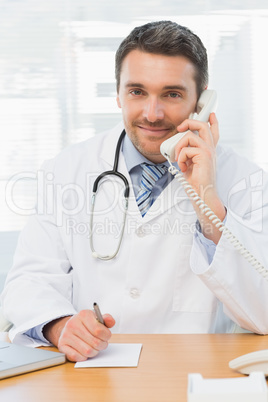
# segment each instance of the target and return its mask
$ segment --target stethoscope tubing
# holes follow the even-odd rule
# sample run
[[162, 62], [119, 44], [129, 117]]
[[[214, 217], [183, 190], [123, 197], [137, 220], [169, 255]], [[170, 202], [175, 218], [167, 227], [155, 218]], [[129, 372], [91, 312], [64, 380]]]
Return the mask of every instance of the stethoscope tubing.
[[[90, 227], [90, 237], [89, 235], [90, 246], [92, 253], [93, 257], [102, 260], [110, 260], [116, 257], [118, 253], [121, 246], [122, 241], [124, 232], [128, 207], [129, 191], [129, 183], [126, 177], [122, 173], [118, 172], [118, 165], [121, 146], [124, 138], [126, 134], [125, 130], [123, 130], [118, 140], [115, 152], [114, 162], [113, 169], [109, 171], [106, 171], [100, 174], [95, 180], [93, 184], [93, 190], [91, 202]], [[93, 221], [95, 205], [96, 195], [98, 190], [98, 186], [100, 182], [104, 177], [108, 176], [112, 176], [112, 175], [117, 177], [121, 179], [124, 183], [125, 187], [124, 196], [125, 201], [124, 206], [123, 223], [119, 238], [119, 241], [116, 249], [114, 253], [106, 255], [102, 255], [98, 253], [95, 249], [93, 242]]]

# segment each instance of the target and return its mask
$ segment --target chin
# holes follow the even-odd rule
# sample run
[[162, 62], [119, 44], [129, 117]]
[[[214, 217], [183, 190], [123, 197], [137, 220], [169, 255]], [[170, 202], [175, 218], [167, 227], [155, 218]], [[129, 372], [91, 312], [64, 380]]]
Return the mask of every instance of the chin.
[[164, 161], [166, 161], [165, 157], [161, 154], [159, 148], [156, 150], [151, 150], [145, 149], [139, 150], [140, 153], [149, 160], [155, 163], [160, 163]]

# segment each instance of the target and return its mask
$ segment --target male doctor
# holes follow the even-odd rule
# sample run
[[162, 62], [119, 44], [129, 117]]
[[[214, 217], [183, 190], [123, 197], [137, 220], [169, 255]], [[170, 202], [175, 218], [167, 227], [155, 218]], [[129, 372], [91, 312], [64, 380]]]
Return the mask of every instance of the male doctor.
[[[198, 98], [208, 84], [207, 57], [205, 48], [199, 38], [188, 29], [169, 21], [159, 21], [135, 28], [119, 47], [116, 58], [117, 104], [122, 109], [123, 123], [85, 142], [66, 149], [57, 157], [45, 163], [39, 175], [45, 180], [38, 196], [36, 215], [32, 216], [20, 237], [12, 268], [8, 276], [2, 298], [4, 314], [13, 324], [10, 334], [11, 341], [47, 345], [54, 344], [72, 361], [81, 361], [93, 356], [107, 347], [112, 331], [122, 333], [201, 333], [232, 332], [236, 326], [261, 334], [268, 334], [268, 279], [240, 254], [236, 247], [215, 227], [167, 170], [168, 163], [159, 151], [161, 143], [178, 132], [187, 132], [176, 148], [177, 164], [187, 180], [213, 211], [268, 270], [267, 244], [268, 234], [268, 176], [257, 166], [218, 144], [219, 136], [218, 124], [215, 114], [211, 112], [208, 123], [187, 118], [196, 110]], [[94, 181], [103, 172], [112, 170], [118, 138], [124, 129], [126, 133], [120, 146], [118, 158], [118, 171], [127, 178], [131, 189], [124, 233], [118, 253], [114, 258], [107, 260], [99, 259], [100, 255], [113, 254], [119, 242], [123, 216], [121, 206], [124, 188], [120, 179], [114, 176], [105, 176], [99, 185], [94, 214], [92, 230], [87, 231], [90, 215], [90, 196]], [[94, 302], [98, 302], [104, 314], [104, 325], [97, 321], [92, 308]], [[90, 237], [96, 252], [91, 252]]]

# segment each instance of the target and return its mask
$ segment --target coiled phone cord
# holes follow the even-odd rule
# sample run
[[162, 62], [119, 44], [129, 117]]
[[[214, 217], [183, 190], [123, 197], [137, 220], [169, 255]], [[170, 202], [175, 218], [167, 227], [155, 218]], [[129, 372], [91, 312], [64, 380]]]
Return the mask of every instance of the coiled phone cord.
[[171, 162], [169, 158], [167, 158], [170, 165], [168, 169], [171, 174], [174, 175], [175, 179], [181, 184], [188, 195], [194, 200], [196, 204], [205, 215], [208, 216], [211, 221], [218, 229], [233, 245], [244, 257], [264, 278], [268, 280], [268, 272], [262, 264], [249, 252], [237, 238], [224, 224], [214, 213], [199, 196], [193, 188], [183, 176], [183, 175]]

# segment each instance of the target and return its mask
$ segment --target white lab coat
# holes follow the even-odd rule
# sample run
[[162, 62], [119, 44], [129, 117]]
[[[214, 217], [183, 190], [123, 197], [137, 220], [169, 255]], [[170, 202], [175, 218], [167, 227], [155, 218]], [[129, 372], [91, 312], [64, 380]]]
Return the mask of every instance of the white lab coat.
[[[58, 157], [45, 163], [39, 174], [39, 196], [37, 204], [38, 214], [31, 217], [20, 237], [14, 260], [14, 265], [8, 276], [2, 299], [4, 314], [14, 325], [10, 333], [11, 340], [18, 340], [25, 331], [44, 322], [85, 309], [92, 308], [93, 302], [98, 302], [103, 313], [110, 313], [115, 317], [116, 324], [112, 331], [119, 333], [207, 333], [232, 331], [235, 323], [248, 330], [263, 334], [268, 332], [268, 282], [246, 261], [226, 238], [222, 236], [211, 264], [207, 262], [206, 254], [194, 236], [196, 217], [191, 204], [181, 186], [174, 179], [160, 195], [144, 218], [140, 214], [131, 188], [125, 231], [121, 247], [117, 257], [109, 261], [102, 261], [92, 257], [89, 242], [89, 224], [91, 197], [93, 182], [100, 173], [112, 169], [115, 148], [122, 127], [117, 127], [80, 144], [67, 148]], [[226, 224], [247, 248], [268, 268], [268, 184], [267, 175], [255, 165], [238, 156], [234, 152], [218, 147], [218, 171], [217, 176], [219, 193], [228, 211]], [[119, 229], [122, 223], [122, 186], [114, 179], [109, 178], [101, 185], [97, 196], [94, 220], [94, 246], [99, 253], [106, 254], [113, 251], [117, 247]], [[130, 180], [122, 153], [119, 162], [119, 170]]]

